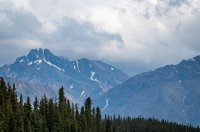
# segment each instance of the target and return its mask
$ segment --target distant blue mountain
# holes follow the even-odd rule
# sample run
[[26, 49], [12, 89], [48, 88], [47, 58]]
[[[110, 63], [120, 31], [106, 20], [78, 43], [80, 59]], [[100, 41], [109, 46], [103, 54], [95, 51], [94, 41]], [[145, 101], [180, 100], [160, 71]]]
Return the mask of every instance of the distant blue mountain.
[[[74, 61], [70, 61], [62, 57], [59, 57], [50, 52], [48, 49], [32, 49], [28, 55], [24, 55], [20, 57], [18, 57], [14, 63], [9, 65], [5, 65], [0, 68], [0, 76], [6, 77], [8, 81], [13, 82], [17, 82], [17, 86], [22, 88], [17, 88], [20, 94], [29, 95], [32, 99], [36, 95], [40, 96], [42, 94], [46, 94], [50, 96], [54, 96], [57, 95], [58, 89], [62, 86], [64, 86], [66, 92], [66, 96], [71, 100], [75, 102], [80, 103], [88, 96], [93, 97], [91, 98], [96, 98], [128, 79], [127, 75], [119, 70], [115, 67], [104, 63], [100, 61], [96, 61], [87, 59], [81, 59]], [[40, 91], [42, 93], [38, 95], [38, 92], [35, 87], [38, 87], [42, 85], [46, 90]], [[51, 93], [48, 93], [47, 87], [48, 88]]]
[[164, 67], [156, 69], [157, 70], [139, 74], [134, 76], [118, 86], [112, 89], [99, 98], [94, 101], [94, 103], [100, 106], [103, 111], [103, 113], [111, 115], [116, 114], [116, 115], [121, 114], [121, 116], [135, 116], [154, 117], [160, 119], [166, 119], [170, 121], [176, 121], [180, 123], [191, 123], [194, 125], [200, 125], [200, 55], [192, 59], [184, 60], [177, 65], [168, 65]]

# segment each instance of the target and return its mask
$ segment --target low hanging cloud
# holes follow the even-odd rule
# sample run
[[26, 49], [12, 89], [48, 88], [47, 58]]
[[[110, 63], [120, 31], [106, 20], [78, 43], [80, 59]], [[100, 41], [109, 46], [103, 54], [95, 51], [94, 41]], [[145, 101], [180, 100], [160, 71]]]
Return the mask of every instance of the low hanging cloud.
[[[64, 22], [62, 25], [58, 25], [57, 27], [57, 31], [52, 34], [51, 33], [51, 38], [52, 38], [49, 43], [54, 42], [54, 44], [59, 44], [61, 48], [74, 56], [78, 56], [80, 57], [81, 55], [91, 57], [97, 57], [96, 54], [97, 51], [99, 47], [103, 46], [101, 45], [112, 41], [116, 41], [121, 44], [123, 44], [122, 38], [121, 38], [120, 34], [115, 33], [111, 33], [104, 31], [99, 31], [89, 22], [81, 21], [79, 22], [71, 18], [64, 18]], [[73, 53], [74, 51], [75, 53], [75, 54]]]
[[[175, 64], [183, 59], [187, 59], [200, 54], [200, 25], [200, 2], [196, 0], [118, 0], [103, 1], [91, 0], [81, 1], [77, 2], [73, 0], [49, 1], [50, 0], [37, 1], [39, 0], [18, 2], [17, 0], [0, 1], [0, 47], [1, 45], [0, 54], [1, 64], [10, 63], [18, 56], [26, 53], [32, 48], [48, 48], [56, 54], [64, 56], [70, 59], [76, 59], [86, 57], [90, 59], [99, 59], [115, 66], [126, 72], [127, 74], [132, 75], [141, 72], [155, 69], [157, 67], [163, 66], [167, 64]], [[5, 49], [9, 49], [12, 54], [8, 54]], [[8, 58], [1, 57], [6, 55]]]
[[[63, 17], [62, 25], [57, 22], [41, 23], [31, 12], [27, 12], [23, 10], [10, 11], [6, 11], [8, 10], [0, 12], [6, 16], [5, 20], [0, 25], [0, 43], [1, 47], [0, 51], [1, 55], [1, 65], [6, 63], [9, 61], [13, 60], [18, 56], [24, 54], [29, 50], [33, 48], [50, 48], [54, 52], [60, 55], [67, 56], [71, 58], [75, 58], [77, 59], [82, 57], [80, 56], [92, 58], [96, 59], [97, 57], [96, 53], [98, 52], [98, 48], [103, 44], [111, 41], [115, 41], [123, 45], [122, 37], [117, 33], [110, 33], [103, 30], [99, 31], [89, 22], [85, 21], [78, 21], [72, 18], [67, 17]], [[9, 54], [5, 60], [4, 54], [7, 54], [7, 51], [4, 49], [9, 49], [10, 55]], [[66, 52], [68, 54], [62, 54]], [[7, 24], [4, 23], [7, 21]]]

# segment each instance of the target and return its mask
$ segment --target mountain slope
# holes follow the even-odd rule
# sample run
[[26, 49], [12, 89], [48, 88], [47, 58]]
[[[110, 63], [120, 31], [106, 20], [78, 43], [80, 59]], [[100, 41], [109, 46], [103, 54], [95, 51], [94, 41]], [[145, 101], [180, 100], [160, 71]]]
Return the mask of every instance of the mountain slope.
[[[20, 81], [16, 79], [8, 77], [6, 77], [4, 78], [5, 82], [9, 82], [9, 84], [13, 84], [14, 83], [16, 88], [17, 88], [16, 90], [18, 95], [23, 94], [24, 101], [25, 100], [26, 100], [28, 96], [32, 99], [33, 99], [37, 96], [38, 98], [39, 96], [39, 100], [42, 96], [46, 95], [49, 99], [51, 97], [55, 97], [57, 96], [57, 92], [56, 94], [52, 89], [51, 91], [51, 88], [45, 85], [36, 84], [32, 84], [27, 82]], [[32, 100], [33, 103], [34, 100]]]
[[[83, 101], [87, 96], [91, 96], [92, 98], [96, 98], [119, 84], [124, 81], [128, 79], [128, 76], [114, 67], [99, 61], [90, 60], [86, 59], [81, 59], [74, 61], [70, 61], [62, 57], [56, 56], [47, 49], [41, 50], [43, 49], [32, 49], [26, 57], [25, 55], [18, 57], [14, 63], [9, 65], [5, 65], [0, 68], [0, 76], [12, 78], [30, 84], [35, 84], [44, 85], [50, 88], [51, 91], [57, 92], [58, 88], [64, 86], [66, 93], [73, 99], [79, 102]], [[34, 89], [34, 87], [31, 88]]]
[[112, 89], [108, 92], [98, 99], [94, 101], [94, 104], [98, 104], [103, 109], [103, 113], [110, 114], [120, 114], [123, 116], [137, 116], [141, 115], [145, 117], [153, 117], [161, 119], [167, 119], [171, 121], [176, 121], [182, 123], [191, 123], [195, 125], [199, 125], [200, 121], [200, 59], [200, 55], [192, 59], [183, 61], [177, 65], [168, 65], [164, 67], [159, 68], [154, 71], [142, 73], [133, 77], [116, 87]]

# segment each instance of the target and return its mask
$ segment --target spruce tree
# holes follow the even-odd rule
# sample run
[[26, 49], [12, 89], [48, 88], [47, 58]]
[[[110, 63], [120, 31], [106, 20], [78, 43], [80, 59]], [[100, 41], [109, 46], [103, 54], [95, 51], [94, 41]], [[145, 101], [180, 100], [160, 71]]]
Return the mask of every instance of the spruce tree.
[[88, 97], [85, 102], [85, 117], [86, 121], [87, 129], [88, 132], [92, 131], [92, 121], [91, 123], [92, 118], [91, 111], [92, 101], [90, 97]]
[[55, 100], [54, 107], [54, 111], [52, 116], [54, 117], [54, 124], [52, 130], [54, 132], [60, 132], [64, 131], [63, 124], [60, 113], [58, 105], [56, 101]]
[[60, 101], [58, 103], [61, 114], [65, 108], [66, 104], [66, 100], [65, 96], [64, 87], [61, 87], [59, 90], [59, 97], [58, 101]]
[[109, 115], [108, 118], [106, 121], [106, 128], [105, 132], [111, 132], [112, 130], [112, 123]]
[[101, 115], [101, 111], [99, 107], [97, 107], [96, 110], [96, 128], [97, 132], [101, 132], [102, 130], [102, 120], [100, 119], [102, 119]]
[[87, 127], [88, 127], [86, 123], [85, 113], [85, 109], [83, 105], [81, 108], [80, 117], [80, 123], [79, 121], [80, 131], [83, 132], [87, 132]]
[[39, 107], [39, 102], [37, 97], [35, 97], [34, 106], [34, 111], [37, 112]]
[[24, 102], [24, 131], [26, 132], [30, 132], [31, 130], [31, 114], [32, 108], [30, 100], [30, 97], [27, 97], [27, 100], [25, 104]]
[[92, 131], [96, 131], [96, 111], [94, 107], [92, 109], [92, 118], [91, 116], [92, 124]]
[[53, 99], [49, 99], [47, 111], [46, 118], [47, 116], [46, 120], [47, 118], [47, 127], [49, 132], [51, 132], [54, 126], [54, 117], [55, 119], [54, 114], [54, 108]]
[[80, 117], [79, 110], [77, 104], [75, 104], [75, 116], [77, 124], [77, 131], [80, 131]]
[[34, 110], [33, 112], [32, 110], [31, 117], [31, 125], [32, 129], [30, 129], [34, 132], [41, 132], [42, 131], [42, 127], [43, 123], [41, 116]]
[[13, 124], [12, 122], [13, 128], [13, 130], [19, 131], [20, 130], [19, 126], [22, 127], [23, 125], [23, 123], [21, 121], [22, 118], [21, 111], [20, 111], [18, 102], [17, 95], [15, 92], [15, 84], [13, 84], [13, 92], [12, 90], [13, 93], [11, 101], [13, 102], [11, 102], [12, 106], [12, 114], [13, 112], [12, 119]]

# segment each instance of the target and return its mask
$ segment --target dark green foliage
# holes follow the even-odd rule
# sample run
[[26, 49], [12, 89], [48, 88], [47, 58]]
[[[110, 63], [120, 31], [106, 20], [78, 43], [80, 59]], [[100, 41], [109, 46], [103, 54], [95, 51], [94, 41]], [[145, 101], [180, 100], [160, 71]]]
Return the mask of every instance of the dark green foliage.
[[92, 131], [92, 121], [91, 123], [92, 115], [91, 109], [92, 103], [92, 101], [90, 97], [88, 97], [85, 102], [85, 115], [86, 127], [87, 125], [86, 131], [88, 132]]
[[34, 106], [34, 111], [38, 111], [39, 106], [39, 102], [37, 98], [38, 97], [35, 97]]
[[108, 118], [106, 121], [106, 128], [105, 132], [112, 132], [112, 128], [111, 130], [112, 126], [112, 123], [109, 115]]
[[64, 112], [64, 110], [66, 106], [66, 100], [63, 86], [59, 91], [59, 102], [58, 103], [60, 112], [63, 114]]
[[96, 110], [96, 126], [97, 132], [101, 132], [102, 128], [102, 122], [101, 117], [102, 119], [101, 115], [101, 111], [99, 107], [97, 107]]
[[164, 120], [160, 121], [153, 118], [146, 119], [141, 117], [135, 118], [126, 117], [123, 118], [119, 116], [116, 118], [114, 115], [113, 117], [105, 115], [105, 119], [102, 119], [100, 107], [92, 108], [92, 101], [90, 97], [87, 98], [84, 104], [79, 111], [77, 104], [72, 104], [66, 99], [63, 86], [59, 91], [59, 98], [58, 102], [48, 98], [44, 95], [40, 101], [36, 97], [32, 107], [30, 98], [28, 97], [26, 101], [23, 101], [22, 95], [20, 95], [19, 101], [15, 92], [15, 85], [13, 85], [11, 89], [10, 84], [6, 84], [2, 78], [0, 78], [0, 132], [55, 132], [155, 132], [174, 132], [178, 131], [183, 132], [198, 132], [200, 131], [199, 127], [196, 128], [190, 125], [182, 125], [172, 122], [168, 122]]
[[81, 132], [85, 132], [87, 128], [86, 127], [86, 123], [85, 114], [85, 110], [83, 105], [81, 108], [80, 117], [79, 121], [80, 129]]

